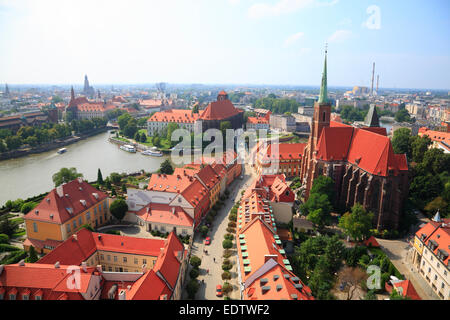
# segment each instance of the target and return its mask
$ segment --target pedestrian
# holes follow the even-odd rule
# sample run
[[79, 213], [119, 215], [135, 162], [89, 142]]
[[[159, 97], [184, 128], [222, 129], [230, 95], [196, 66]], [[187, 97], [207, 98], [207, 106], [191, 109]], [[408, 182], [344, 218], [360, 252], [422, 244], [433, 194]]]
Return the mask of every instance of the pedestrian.
[[213, 257], [213, 261], [215, 262], [215, 257]]
[[209, 269], [207, 269], [207, 274], [209, 274]]

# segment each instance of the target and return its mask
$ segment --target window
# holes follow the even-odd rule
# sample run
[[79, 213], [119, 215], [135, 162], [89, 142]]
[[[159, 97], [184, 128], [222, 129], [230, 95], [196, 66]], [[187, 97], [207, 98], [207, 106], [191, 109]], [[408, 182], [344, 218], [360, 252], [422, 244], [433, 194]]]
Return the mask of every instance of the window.
[[443, 290], [445, 287], [445, 286], [444, 282], [442, 282], [441, 287]]
[[69, 222], [66, 226], [66, 230], [68, 234], [70, 231], [70, 224]]
[[111, 259], [110, 255], [107, 255], [107, 260], [110, 261], [111, 261]]
[[104, 255], [102, 253], [100, 256], [101, 261], [102, 260], [104, 260]]
[[23, 295], [22, 296], [22, 300], [29, 300], [29, 294], [25, 294]]
[[97, 213], [97, 208], [94, 208], [94, 214], [96, 217]]
[[117, 262], [117, 256], [114, 256], [114, 262]]
[[83, 222], [82, 219], [81, 215], [78, 220], [78, 224], [81, 226]]
[[112, 267], [108, 267], [108, 271], [112, 272], [110, 271], [112, 271]]
[[74, 231], [77, 226], [77, 223], [74, 219], [73, 222], [73, 229]]
[[38, 295], [36, 297], [35, 295], [35, 300], [42, 300], [42, 296]]
[[38, 232], [38, 230], [36, 222], [33, 222], [33, 230], [34, 232]]
[[100, 224], [104, 223], [103, 222], [103, 219], [101, 215], [100, 217]]
[[146, 259], [143, 259], [143, 264], [146, 264], [147, 263]]
[[16, 299], [16, 295], [14, 294], [10, 294], [9, 297], [10, 300], [15, 300]]
[[126, 263], [127, 263], [127, 257], [123, 257], [123, 262]]
[[434, 280], [437, 280], [438, 279], [437, 275], [435, 275]]
[[138, 259], [136, 258], [134, 258], [134, 264], [138, 264]]
[[90, 220], [90, 212], [87, 212], [86, 215], [86, 220]]

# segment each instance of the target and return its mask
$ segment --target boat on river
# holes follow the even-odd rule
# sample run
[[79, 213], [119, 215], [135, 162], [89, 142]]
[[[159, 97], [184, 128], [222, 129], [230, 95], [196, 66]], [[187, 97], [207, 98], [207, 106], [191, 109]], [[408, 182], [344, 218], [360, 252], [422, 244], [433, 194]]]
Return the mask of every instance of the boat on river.
[[130, 145], [124, 145], [120, 146], [120, 148], [121, 149], [128, 152], [132, 153], [136, 153], [136, 148], [134, 146]]
[[66, 148], [62, 148], [57, 151], [58, 154], [62, 154], [68, 151], [67, 150]]
[[151, 149], [148, 149], [141, 152], [142, 155], [146, 155], [151, 156], [161, 157], [163, 156], [162, 152], [157, 149], [156, 147], [152, 147]]

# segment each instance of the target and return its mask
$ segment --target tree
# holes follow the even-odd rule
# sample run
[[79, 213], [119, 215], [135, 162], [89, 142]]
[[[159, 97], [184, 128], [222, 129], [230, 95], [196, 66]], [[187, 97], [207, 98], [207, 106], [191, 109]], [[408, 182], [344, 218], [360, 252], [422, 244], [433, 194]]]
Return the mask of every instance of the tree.
[[160, 169], [160, 171], [161, 173], [171, 175], [174, 171], [174, 170], [171, 163], [169, 159], [167, 159], [161, 164]]
[[127, 191], [127, 188], [125, 183], [123, 184], [122, 184], [121, 188], [121, 192], [124, 193], [128, 192]]
[[174, 146], [179, 142], [175, 141], [172, 141], [172, 135], [175, 130], [179, 129], [179, 125], [175, 123], [169, 123], [167, 127], [167, 134], [166, 138], [169, 142], [172, 148]]
[[140, 139], [140, 142], [145, 143], [147, 142], [147, 134], [146, 136], [145, 132], [142, 132]]
[[21, 137], [19, 136], [8, 136], [5, 140], [7, 146], [9, 150], [13, 150], [17, 149], [21, 146], [23, 142]]
[[191, 279], [196, 279], [199, 275], [199, 270], [195, 268], [193, 268], [189, 273]]
[[389, 300], [411, 300], [411, 298], [407, 296], [404, 296], [400, 294], [395, 290], [397, 289], [393, 289], [390, 295]]
[[124, 130], [126, 125], [127, 125], [130, 119], [132, 118], [130, 114], [126, 113], [124, 113], [118, 117], [118, 123], [121, 130]]
[[320, 176], [314, 180], [313, 185], [310, 192], [311, 194], [313, 193], [326, 194], [331, 203], [334, 203], [335, 195], [335, 183], [331, 177], [320, 175], [322, 176]]
[[205, 225], [204, 225], [199, 228], [199, 232], [200, 232], [203, 238], [205, 238], [208, 232], [209, 232], [209, 228]]
[[190, 259], [190, 263], [192, 267], [198, 269], [201, 264], [201, 259], [198, 257], [194, 255], [192, 255]]
[[0, 233], [0, 243], [3, 244], [8, 244], [9, 240], [9, 236], [6, 234]]
[[92, 232], [93, 232], [95, 231], [93, 227], [91, 225], [87, 224], [83, 224], [80, 228], [82, 229], [86, 229]]
[[117, 199], [113, 201], [110, 207], [110, 211], [113, 216], [117, 219], [121, 221], [124, 217], [126, 213], [128, 210], [128, 206], [125, 200], [123, 199]]
[[324, 252], [324, 255], [329, 263], [329, 267], [332, 273], [337, 272], [341, 267], [345, 254], [345, 249], [344, 245], [337, 235], [334, 236], [328, 239]]
[[400, 109], [395, 115], [395, 121], [400, 122], [414, 122], [414, 119], [411, 118], [410, 115], [406, 109]]
[[104, 183], [104, 182], [100, 168], [98, 168], [97, 179], [97, 183], [101, 185], [105, 184]]
[[378, 300], [376, 295], [374, 291], [375, 290], [369, 290], [366, 294], [364, 298], [364, 300]]
[[37, 203], [33, 202], [28, 202], [24, 203], [21, 207], [21, 209], [20, 211], [25, 214], [26, 214], [36, 207], [37, 205]]
[[118, 184], [121, 182], [122, 177], [119, 173], [113, 172], [110, 175], [110, 180], [112, 183], [117, 185]]
[[79, 177], [83, 177], [83, 174], [77, 172], [76, 168], [72, 167], [73, 168], [61, 168], [59, 172], [55, 173], [52, 177], [55, 186], [58, 186], [62, 184], [62, 183], [66, 183], [71, 181]]
[[412, 150], [410, 142], [411, 138], [411, 130], [407, 128], [401, 128], [396, 130], [395, 129], [392, 140], [392, 145], [393, 149], [396, 154], [406, 154], [409, 160], [410, 159], [411, 159], [412, 154]]
[[134, 140], [137, 142], [140, 142], [141, 138], [141, 136], [139, 132], [140, 131], [137, 131], [134, 136]]
[[222, 244], [224, 249], [231, 249], [233, 245], [233, 242], [231, 240], [225, 239], [227, 240], [223, 240]]
[[339, 227], [343, 229], [345, 234], [346, 234], [357, 241], [363, 240], [370, 236], [370, 230], [372, 226], [373, 217], [373, 213], [367, 213], [361, 205], [357, 203], [352, 208], [350, 213], [348, 212], [342, 216], [339, 222]]
[[353, 297], [356, 290], [361, 287], [361, 283], [367, 279], [367, 275], [365, 271], [360, 268], [345, 267], [338, 273], [338, 277], [342, 283], [345, 283], [345, 287], [344, 291], [347, 293], [347, 300], [352, 300]]
[[38, 261], [39, 259], [36, 252], [35, 248], [32, 246], [30, 246], [28, 254], [28, 258], [26, 258], [26, 262], [30, 263], [34, 263]]
[[187, 292], [190, 299], [195, 299], [195, 295], [197, 292], [199, 288], [199, 285], [197, 280], [195, 279], [191, 279], [188, 283], [186, 287]]
[[152, 144], [157, 147], [160, 147], [161, 145], [161, 140], [159, 136], [154, 136], [152, 139]]
[[417, 163], [419, 163], [423, 161], [424, 154], [425, 154], [429, 147], [432, 143], [432, 141], [427, 135], [421, 137], [417, 136], [411, 137], [412, 160]]

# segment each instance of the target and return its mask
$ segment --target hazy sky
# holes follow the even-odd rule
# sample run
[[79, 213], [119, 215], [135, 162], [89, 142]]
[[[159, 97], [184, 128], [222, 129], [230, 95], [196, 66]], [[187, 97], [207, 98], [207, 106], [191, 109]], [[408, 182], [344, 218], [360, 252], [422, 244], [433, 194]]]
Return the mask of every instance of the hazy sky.
[[110, 83], [150, 83], [162, 81], [172, 83], [192, 83], [320, 85], [325, 42], [329, 47], [328, 82], [330, 86], [370, 85], [372, 65], [376, 61], [376, 74], [380, 74], [380, 87], [397, 88], [450, 89], [450, 1], [444, 0], [239, 0], [0, 0], [0, 83], [21, 84], [43, 83], [80, 85], [87, 73], [92, 85]]

